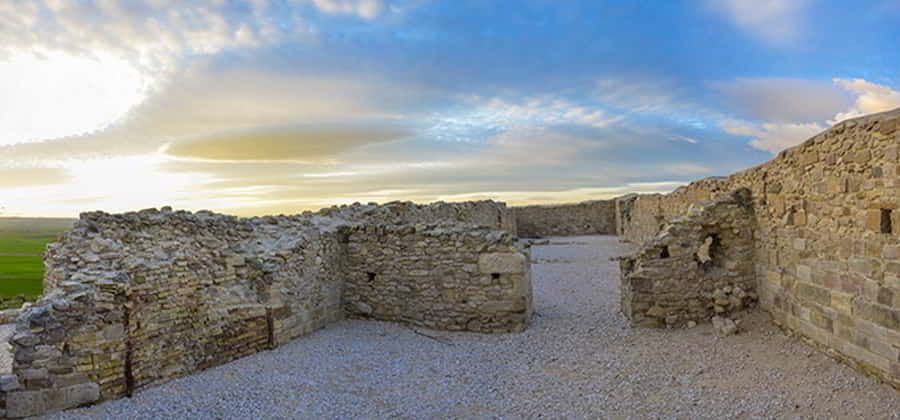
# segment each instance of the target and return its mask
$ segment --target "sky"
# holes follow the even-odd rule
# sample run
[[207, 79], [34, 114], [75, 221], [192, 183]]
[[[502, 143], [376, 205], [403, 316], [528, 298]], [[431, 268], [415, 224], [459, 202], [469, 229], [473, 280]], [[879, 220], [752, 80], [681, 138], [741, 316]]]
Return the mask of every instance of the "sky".
[[798, 0], [543, 0], [209, 0], [11, 0], [0, 2], [0, 213], [6, 216], [75, 216], [84, 210], [119, 212], [161, 206], [244, 215], [285, 214], [352, 202], [500, 200], [514, 205], [604, 199], [632, 192], [666, 192], [694, 179], [727, 174], [764, 162], [843, 119], [900, 107], [900, 0]]

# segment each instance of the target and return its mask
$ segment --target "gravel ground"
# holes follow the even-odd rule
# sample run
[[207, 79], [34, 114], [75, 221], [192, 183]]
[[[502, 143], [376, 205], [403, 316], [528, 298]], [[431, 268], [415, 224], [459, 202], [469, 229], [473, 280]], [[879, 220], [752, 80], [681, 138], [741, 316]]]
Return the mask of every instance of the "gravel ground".
[[534, 247], [534, 279], [536, 314], [531, 327], [522, 334], [492, 335], [422, 331], [386, 323], [359, 321], [342, 322], [289, 344], [138, 393], [135, 397], [57, 414], [54, 418], [490, 418], [745, 418], [766, 417], [789, 418], [900, 418], [900, 393], [841, 365], [773, 327], [759, 311], [743, 320], [748, 332], [726, 338], [717, 338], [708, 324], [685, 330], [630, 329], [618, 311], [618, 267], [607, 259], [625, 251], [614, 237], [555, 238], [547, 245]]

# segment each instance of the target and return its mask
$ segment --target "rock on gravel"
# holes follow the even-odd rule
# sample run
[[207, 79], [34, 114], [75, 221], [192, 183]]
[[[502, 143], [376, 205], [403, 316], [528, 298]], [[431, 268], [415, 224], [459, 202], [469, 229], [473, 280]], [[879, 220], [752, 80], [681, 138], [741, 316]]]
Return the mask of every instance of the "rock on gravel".
[[532, 326], [525, 333], [496, 335], [426, 331], [387, 323], [347, 320], [292, 343], [138, 393], [135, 397], [55, 414], [51, 418], [198, 418], [581, 418], [757, 418], [891, 418], [900, 416], [900, 393], [838, 363], [775, 328], [760, 311], [741, 319], [742, 334], [719, 338], [709, 323], [686, 329], [631, 329], [618, 309], [618, 267], [608, 258], [626, 252], [616, 237], [553, 238], [545, 245], [535, 245], [533, 275], [536, 311]]

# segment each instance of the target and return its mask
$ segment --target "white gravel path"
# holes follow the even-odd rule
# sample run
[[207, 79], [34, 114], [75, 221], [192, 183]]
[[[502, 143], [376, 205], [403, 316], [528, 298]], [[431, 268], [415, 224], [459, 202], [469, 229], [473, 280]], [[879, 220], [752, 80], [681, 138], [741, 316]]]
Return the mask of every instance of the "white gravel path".
[[762, 417], [793, 418], [900, 418], [900, 393], [829, 359], [769, 324], [761, 311], [744, 320], [750, 331], [720, 340], [706, 324], [687, 330], [630, 329], [618, 310], [618, 264], [607, 259], [624, 251], [614, 237], [555, 238], [549, 245], [534, 247], [534, 279], [536, 313], [532, 326], [525, 333], [504, 335], [428, 332], [441, 340], [427, 338], [397, 324], [348, 320], [283, 346], [144, 391], [135, 396], [58, 414], [53, 418], [220, 418], [644, 418], [741, 418]]

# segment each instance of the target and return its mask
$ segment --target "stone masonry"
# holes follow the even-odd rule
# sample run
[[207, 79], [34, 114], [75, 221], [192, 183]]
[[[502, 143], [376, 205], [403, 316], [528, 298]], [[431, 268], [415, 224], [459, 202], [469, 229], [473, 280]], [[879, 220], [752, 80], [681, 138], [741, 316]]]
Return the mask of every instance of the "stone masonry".
[[657, 236], [645, 243], [638, 253], [620, 260], [622, 280], [621, 296], [623, 313], [637, 326], [682, 326], [691, 321], [705, 321], [716, 315], [727, 315], [753, 304], [756, 300], [753, 258], [753, 211], [749, 189], [739, 189], [668, 223]]
[[[782, 152], [772, 161], [725, 178], [712, 178], [696, 182], [667, 195], [631, 196], [618, 200], [620, 225], [618, 229], [623, 238], [643, 245], [636, 258], [640, 260], [656, 251], [670, 224], [678, 224], [678, 217], [694, 208], [708, 209], [709, 202], [742, 187], [751, 192], [753, 243], [752, 259], [754, 283], [762, 306], [780, 326], [798, 334], [835, 357], [900, 389], [900, 151], [900, 109], [841, 122], [796, 147]], [[664, 282], [665, 274], [660, 271], [653, 281]], [[689, 231], [684, 241], [697, 245]], [[740, 258], [751, 258], [743, 251]]]
[[518, 237], [566, 236], [604, 234], [616, 234], [616, 227], [615, 200], [599, 200], [570, 204], [524, 206], [511, 208], [516, 220]]
[[[0, 408], [7, 417], [25, 417], [128, 395], [138, 390], [282, 344], [349, 315], [409, 323], [433, 328], [485, 332], [523, 331], [529, 322], [531, 298], [528, 256], [513, 246], [510, 223], [504, 206], [491, 202], [453, 204], [441, 203], [432, 208], [402, 202], [384, 206], [360, 205], [331, 208], [312, 214], [244, 219], [205, 212], [192, 213], [164, 208], [124, 214], [87, 213], [46, 253], [45, 293], [38, 302], [22, 311], [10, 342], [14, 356], [13, 373], [0, 377]], [[431, 221], [449, 215], [449, 221], [437, 225]]]

